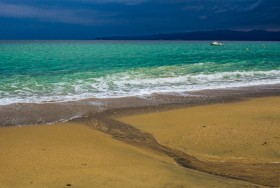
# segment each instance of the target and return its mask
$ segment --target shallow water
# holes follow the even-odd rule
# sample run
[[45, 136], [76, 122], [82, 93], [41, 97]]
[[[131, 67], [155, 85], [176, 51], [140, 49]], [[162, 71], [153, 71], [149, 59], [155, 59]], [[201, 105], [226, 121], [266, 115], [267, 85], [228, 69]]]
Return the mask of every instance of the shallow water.
[[177, 93], [207, 89], [213, 89], [233, 87], [239, 87], [280, 83], [280, 43], [274, 42], [225, 42], [225, 46], [210, 46], [208, 42], [155, 41], [80, 41], [3, 41], [0, 44], [0, 105], [12, 104], [22, 102], [34, 103], [76, 100], [90, 98], [110, 98], [130, 96], [141, 96], [156, 93], [164, 93], [173, 92]]

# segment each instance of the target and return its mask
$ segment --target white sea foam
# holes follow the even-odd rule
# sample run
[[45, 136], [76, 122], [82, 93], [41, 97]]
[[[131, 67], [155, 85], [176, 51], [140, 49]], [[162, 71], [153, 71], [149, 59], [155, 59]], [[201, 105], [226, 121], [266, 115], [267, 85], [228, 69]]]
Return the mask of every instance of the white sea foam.
[[[0, 105], [5, 105], [15, 103], [36, 103], [55, 102], [70, 101], [91, 98], [114, 98], [132, 96], [143, 96], [155, 93], [178, 93], [208, 89], [217, 89], [235, 87], [241, 87], [274, 84], [280, 84], [280, 70], [260, 71], [252, 71], [218, 72], [214, 73], [186, 74], [178, 73], [172, 69], [173, 74], [169, 73], [165, 73], [161, 70], [162, 74], [148, 74], [145, 70], [139, 71], [130, 71], [112, 74], [97, 78], [88, 77], [85, 79], [65, 80], [46, 86], [39, 84], [31, 80], [30, 83], [14, 83], [12, 87], [17, 88], [12, 91], [14, 92], [2, 91], [0, 90], [0, 97], [1, 95]], [[31, 86], [35, 83], [37, 84], [34, 90]], [[168, 66], [160, 69], [167, 70]]]

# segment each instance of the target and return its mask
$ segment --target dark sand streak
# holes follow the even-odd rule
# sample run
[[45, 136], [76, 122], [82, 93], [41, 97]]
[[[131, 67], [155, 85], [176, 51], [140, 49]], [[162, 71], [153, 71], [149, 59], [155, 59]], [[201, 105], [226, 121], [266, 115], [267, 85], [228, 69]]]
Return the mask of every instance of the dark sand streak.
[[112, 118], [106, 113], [101, 113], [91, 118], [91, 120], [86, 122], [87, 125], [92, 127], [95, 129], [110, 135], [115, 139], [119, 140], [126, 143], [139, 147], [151, 150], [168, 156], [175, 160], [177, 163], [183, 167], [192, 169], [211, 174], [245, 181], [261, 185], [276, 187], [280, 185], [280, 164], [264, 163], [249, 163], [227, 162], [218, 162], [202, 161], [195, 157], [182, 152], [175, 149], [164, 146], [158, 143], [156, 139], [151, 134], [143, 132], [130, 125], [125, 124]]
[[168, 156], [175, 160], [177, 164], [181, 165], [183, 167], [192, 169], [211, 174], [245, 181], [261, 185], [276, 187], [280, 187], [280, 164], [276, 163], [254, 163], [232, 162], [228, 162], [220, 161], [222, 162], [203, 161], [178, 150], [161, 145], [151, 134], [143, 132], [130, 125], [121, 122], [116, 120], [116, 117], [128, 115], [159, 111], [164, 111], [168, 110], [194, 106], [211, 104], [235, 102], [246, 100], [252, 98], [271, 96], [280, 96], [279, 84], [275, 86], [269, 86], [262, 89], [255, 87], [227, 90], [216, 90], [195, 92], [192, 94], [204, 96], [202, 97], [186, 97], [180, 102], [177, 101], [178, 97], [171, 98], [172, 96], [168, 98], [169, 103], [153, 106], [118, 108], [107, 110], [93, 114], [89, 117], [90, 121], [85, 119], [77, 119], [77, 121], [82, 121], [89, 126], [93, 127], [95, 129], [110, 135], [116, 139], [135, 146], [151, 150]]

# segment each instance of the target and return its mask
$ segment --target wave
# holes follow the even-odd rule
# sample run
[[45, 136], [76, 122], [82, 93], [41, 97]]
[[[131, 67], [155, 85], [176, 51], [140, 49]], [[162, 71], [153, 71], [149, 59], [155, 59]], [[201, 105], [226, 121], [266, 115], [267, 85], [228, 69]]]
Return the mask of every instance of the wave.
[[280, 70], [260, 71], [243, 71], [225, 72], [203, 73], [196, 74], [196, 73], [187, 74], [183, 72], [176, 72], [174, 67], [162, 67], [157, 71], [149, 69], [142, 70], [142, 69], [110, 74], [99, 77], [91, 77], [89, 72], [83, 79], [79, 77], [75, 79], [71, 78], [62, 79], [58, 82], [46, 84], [38, 83], [38, 81], [31, 78], [27, 79], [30, 81], [24, 81], [18, 80], [11, 85], [9, 89], [3, 89], [4, 86], [0, 87], [0, 97], [1, 95], [0, 105], [6, 105], [14, 103], [36, 103], [57, 102], [72, 101], [89, 98], [115, 98], [133, 96], [143, 96], [155, 93], [178, 93], [210, 89], [218, 89], [236, 87], [241, 87], [274, 84], [280, 84]]

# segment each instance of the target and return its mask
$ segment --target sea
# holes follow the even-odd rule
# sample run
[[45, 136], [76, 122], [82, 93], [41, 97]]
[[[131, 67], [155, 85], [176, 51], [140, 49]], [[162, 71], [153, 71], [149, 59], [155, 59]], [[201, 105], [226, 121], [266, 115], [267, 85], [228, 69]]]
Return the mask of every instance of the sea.
[[208, 41], [0, 41], [0, 105], [8, 105], [18, 103], [54, 103], [93, 98], [118, 98], [135, 96], [140, 97], [147, 96], [158, 93], [165, 94], [171, 93], [181, 95], [193, 91], [265, 85], [280, 83], [280, 42], [242, 42], [224, 41], [224, 46], [211, 46]]

